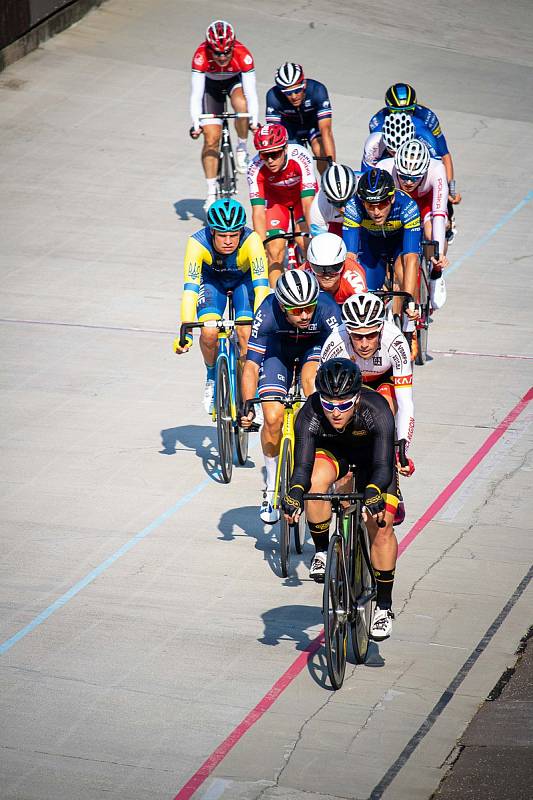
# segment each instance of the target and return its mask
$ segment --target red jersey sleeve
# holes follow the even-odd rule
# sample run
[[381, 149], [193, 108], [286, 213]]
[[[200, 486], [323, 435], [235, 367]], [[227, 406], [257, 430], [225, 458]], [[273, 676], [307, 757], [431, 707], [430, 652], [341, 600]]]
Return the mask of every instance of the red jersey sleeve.
[[251, 52], [240, 42], [236, 39], [234, 48], [232, 61], [237, 62], [239, 71], [245, 73], [254, 70], [254, 61]]
[[206, 73], [208, 70], [208, 59], [206, 49], [206, 44], [204, 41], [197, 49], [194, 54], [192, 59], [192, 63], [191, 67], [193, 71]]

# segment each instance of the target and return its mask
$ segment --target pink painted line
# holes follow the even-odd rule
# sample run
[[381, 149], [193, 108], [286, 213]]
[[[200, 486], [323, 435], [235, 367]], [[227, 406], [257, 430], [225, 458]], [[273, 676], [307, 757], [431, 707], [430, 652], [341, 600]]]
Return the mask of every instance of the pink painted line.
[[471, 351], [462, 351], [453, 349], [445, 351], [431, 348], [430, 352], [451, 356], [457, 355], [481, 357], [500, 359], [529, 360], [533, 360], [533, 356], [528, 356], [513, 354], [503, 354], [483, 353]]
[[[173, 800], [189, 800], [226, 756], [245, 734], [265, 713], [307, 665], [313, 656], [321, 648], [324, 638], [323, 629], [242, 721], [213, 752], [190, 779], [179, 791]], [[494, 430], [484, 443], [446, 487], [426, 511], [415, 523], [399, 544], [399, 556], [404, 552], [485, 457], [510, 426], [520, 415], [533, 398], [533, 386]]]

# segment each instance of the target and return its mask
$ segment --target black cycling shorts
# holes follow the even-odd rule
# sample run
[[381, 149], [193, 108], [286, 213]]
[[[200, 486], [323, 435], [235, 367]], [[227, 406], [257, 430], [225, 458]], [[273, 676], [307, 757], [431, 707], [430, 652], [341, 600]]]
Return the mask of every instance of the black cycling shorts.
[[213, 80], [206, 77], [205, 82], [205, 89], [202, 104], [202, 113], [221, 114], [224, 110], [225, 96], [229, 97], [235, 88], [242, 86], [242, 82], [240, 73], [229, 79], [225, 80]]

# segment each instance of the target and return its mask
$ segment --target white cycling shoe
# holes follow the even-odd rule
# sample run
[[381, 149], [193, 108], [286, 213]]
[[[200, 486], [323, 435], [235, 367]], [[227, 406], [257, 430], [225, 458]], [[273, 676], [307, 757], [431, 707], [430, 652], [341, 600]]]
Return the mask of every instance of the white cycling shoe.
[[262, 522], [266, 524], [274, 524], [279, 521], [280, 515], [279, 510], [273, 507], [273, 498], [274, 492], [270, 490], [264, 490], [259, 514]]
[[206, 199], [204, 203], [203, 210], [207, 213], [208, 210], [213, 203], [217, 200], [217, 196], [216, 193], [209, 193], [206, 198]]
[[394, 614], [391, 609], [383, 609], [376, 606], [370, 630], [370, 637], [375, 641], [382, 641], [390, 637], [392, 629], [392, 623], [394, 619]]
[[204, 389], [203, 406], [206, 412], [211, 415], [214, 409], [214, 388], [215, 384], [213, 379], [207, 379], [205, 385]]
[[325, 579], [325, 573], [327, 557], [327, 553], [319, 550], [315, 555], [311, 564], [309, 572], [309, 577], [319, 583], [323, 583]]
[[249, 155], [246, 149], [238, 147], [235, 152], [236, 168], [237, 172], [241, 174], [246, 174], [248, 167], [250, 159]]
[[430, 296], [431, 304], [434, 310], [439, 310], [444, 306], [447, 296], [446, 285], [444, 277], [442, 275], [438, 278], [434, 279], [430, 279]]

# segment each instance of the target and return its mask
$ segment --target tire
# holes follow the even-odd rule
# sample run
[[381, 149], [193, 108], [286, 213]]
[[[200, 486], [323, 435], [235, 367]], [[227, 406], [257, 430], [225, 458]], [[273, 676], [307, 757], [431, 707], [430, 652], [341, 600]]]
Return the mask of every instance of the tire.
[[302, 512], [298, 524], [293, 526], [294, 534], [295, 549], [297, 554], [302, 554], [305, 541], [306, 531], [306, 521], [305, 512]]
[[341, 688], [344, 678], [346, 663], [348, 629], [347, 614], [349, 599], [348, 585], [344, 563], [344, 546], [342, 537], [336, 534], [330, 540], [327, 557], [325, 576], [323, 600], [323, 608], [326, 654], [328, 673], [332, 687], [336, 690]]
[[372, 621], [375, 592], [375, 581], [373, 573], [368, 565], [363, 548], [369, 560], [370, 546], [366, 526], [359, 520], [352, 551], [352, 564], [353, 610], [354, 616], [350, 623], [350, 629], [353, 653], [356, 663], [364, 663], [367, 657], [370, 638], [370, 630]]
[[[286, 521], [280, 508], [279, 534], [280, 550], [280, 560], [281, 574], [283, 578], [288, 577], [290, 562], [290, 552], [291, 530], [293, 526]], [[285, 438], [280, 455], [280, 477], [278, 499], [278, 505], [280, 505], [281, 498], [287, 493], [290, 486], [290, 479], [292, 471], [292, 460], [289, 440]]]
[[[240, 465], [244, 465], [246, 462], [248, 457], [249, 437], [249, 433], [236, 423], [235, 428], [235, 442], [237, 458]], [[237, 413], [242, 404], [241, 380], [242, 374], [242, 367], [238, 359], [237, 361], [236, 374], [236, 390], [235, 392]]]
[[227, 358], [220, 358], [217, 363], [215, 391], [216, 397], [216, 414], [219, 460], [223, 482], [228, 484], [231, 480], [233, 465], [233, 424], [231, 416], [230, 385]]
[[219, 189], [221, 198], [233, 196], [236, 192], [235, 169], [233, 161], [233, 155], [229, 147], [221, 149], [220, 162]]
[[418, 351], [415, 363], [420, 366], [424, 365], [427, 361], [428, 345], [428, 336], [430, 316], [430, 303], [427, 265], [423, 264], [420, 269], [421, 269], [419, 292], [419, 301], [421, 317], [418, 323], [416, 332], [418, 343]]

